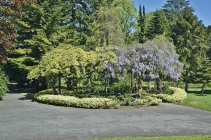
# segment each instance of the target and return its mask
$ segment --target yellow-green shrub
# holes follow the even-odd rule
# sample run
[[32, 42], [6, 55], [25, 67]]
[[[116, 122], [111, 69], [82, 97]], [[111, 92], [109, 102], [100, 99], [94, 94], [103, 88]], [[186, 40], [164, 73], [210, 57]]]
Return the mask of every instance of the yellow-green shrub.
[[183, 100], [187, 97], [187, 93], [182, 89], [174, 87], [170, 87], [170, 89], [171, 89], [175, 92], [171, 95], [165, 94], [159, 94], [155, 95], [157, 94], [153, 94], [150, 96], [155, 97], [162, 100], [162, 102], [169, 102], [167, 103], [179, 102]]
[[163, 101], [160, 99], [159, 99], [152, 97], [147, 96], [145, 99], [135, 99], [134, 101], [134, 105], [145, 105], [143, 104], [152, 105], [157, 105]]
[[41, 95], [37, 97], [36, 100], [43, 103], [58, 105], [74, 107], [86, 108], [90, 108], [94, 109], [101, 108], [107, 109], [112, 108], [118, 108], [119, 106], [119, 104], [115, 101], [111, 99], [105, 98], [84, 98], [80, 99], [72, 96], [52, 95]]

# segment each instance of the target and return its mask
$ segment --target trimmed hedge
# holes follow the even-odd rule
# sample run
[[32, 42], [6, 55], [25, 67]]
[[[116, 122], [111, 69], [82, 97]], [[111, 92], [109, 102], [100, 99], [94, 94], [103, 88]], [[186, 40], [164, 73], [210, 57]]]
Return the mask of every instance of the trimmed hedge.
[[115, 108], [115, 109], [119, 107], [119, 104], [115, 101], [111, 99], [105, 98], [84, 98], [80, 99], [72, 96], [67, 97], [69, 96], [55, 95], [41, 95], [36, 97], [36, 100], [39, 102], [50, 104], [56, 105], [67, 106], [73, 107], [86, 108], [96, 109], [101, 108], [106, 109]]
[[173, 95], [163, 94], [152, 94], [151, 96], [162, 100], [162, 102], [171, 103], [179, 102], [183, 100], [187, 97], [187, 94], [183, 89], [174, 87], [170, 87], [170, 90], [171, 88], [174, 92]]

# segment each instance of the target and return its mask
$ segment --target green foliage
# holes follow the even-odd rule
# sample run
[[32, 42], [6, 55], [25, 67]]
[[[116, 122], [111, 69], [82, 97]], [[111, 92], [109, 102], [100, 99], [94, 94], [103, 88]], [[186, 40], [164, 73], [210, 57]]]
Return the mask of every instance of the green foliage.
[[205, 58], [202, 62], [201, 66], [199, 67], [196, 75], [198, 82], [199, 80], [202, 84], [203, 82], [202, 91], [201, 95], [203, 95], [203, 94], [205, 87], [209, 82], [211, 78], [211, 61], [209, 59]]
[[7, 74], [11, 80], [15, 80], [17, 82], [21, 85], [22, 85], [29, 82], [28, 81], [26, 78], [26, 77], [28, 73], [33, 67], [33, 66], [38, 64], [38, 60], [37, 60], [34, 58], [26, 55], [28, 50], [26, 49], [20, 49], [20, 48], [14, 51], [15, 52], [10, 52], [8, 56], [7, 64], [5, 64], [3, 68], [4, 70]]
[[98, 12], [97, 15], [98, 19], [94, 22], [92, 27], [95, 40], [92, 40], [99, 46], [105, 46], [112, 45], [123, 46], [125, 37], [120, 26], [121, 21], [119, 17], [119, 13], [118, 9], [114, 7], [113, 7], [104, 6], [100, 7]]
[[[73, 47], [64, 45], [61, 45], [61, 46], [50, 51], [43, 56], [38, 66], [31, 70], [27, 77], [29, 80], [37, 79], [41, 76], [44, 77], [51, 78], [53, 79], [52, 86], [56, 94], [55, 83], [56, 85], [56, 80], [59, 76], [63, 76], [67, 78], [82, 78], [86, 73], [89, 77], [89, 80], [93, 79], [92, 78], [92, 74], [95, 72], [103, 72], [103, 66], [107, 63], [109, 62], [114, 63], [117, 61], [115, 53], [111, 50], [112, 51], [107, 51], [103, 48], [97, 48], [95, 49], [97, 50], [88, 52], [78, 47]], [[89, 85], [88, 86], [92, 86], [92, 83]]]
[[34, 0], [23, 0], [25, 1], [19, 0], [7, 1], [3, 0], [5, 1], [1, 1], [0, 8], [0, 59], [1, 63], [6, 63], [7, 51], [10, 50], [14, 50], [16, 46], [15, 46], [14, 42], [16, 42], [17, 36], [18, 36], [16, 30], [15, 31], [16, 28], [14, 24], [13, 19], [20, 19], [22, 14], [23, 13], [21, 13], [23, 5], [28, 4], [36, 1]]
[[76, 107], [83, 108], [87, 108], [96, 109], [100, 108], [104, 109], [117, 108], [119, 107], [119, 104], [115, 101], [110, 99], [104, 98], [84, 98], [80, 99], [75, 97], [68, 96], [54, 95], [41, 95], [36, 98], [39, 102], [50, 104], [65, 106]]
[[168, 34], [170, 29], [169, 24], [167, 18], [166, 18], [164, 13], [163, 10], [158, 10], [154, 12], [154, 15], [151, 20], [148, 28], [147, 29], [146, 37], [149, 39], [153, 39], [156, 35], [167, 34]]
[[[126, 85], [115, 85], [107, 87], [107, 91], [108, 95], [117, 95], [126, 94], [131, 92], [130, 86]], [[94, 92], [92, 93], [101, 94], [105, 94], [106, 92], [105, 86], [104, 88], [101, 84], [101, 86], [95, 86], [92, 91]]]
[[5, 97], [7, 90], [8, 92], [7, 84], [9, 81], [9, 79], [8, 78], [2, 70], [2, 68], [0, 68], [0, 100], [4, 99], [3, 98], [4, 95]]
[[188, 89], [188, 83], [189, 83], [195, 80], [195, 75], [202, 62], [202, 61], [206, 55], [206, 51], [208, 50], [207, 41], [207, 35], [205, 26], [198, 19], [193, 13], [193, 9], [189, 8], [185, 8], [181, 14], [181, 15], [174, 25], [170, 27], [172, 31], [171, 36], [173, 40], [176, 47], [177, 52], [180, 56], [180, 60], [184, 65], [184, 71], [183, 76], [184, 80], [186, 83], [186, 92]]
[[162, 102], [164, 102], [173, 103], [182, 101], [187, 97], [187, 93], [182, 89], [174, 87], [170, 87], [171, 90], [173, 90], [174, 94], [170, 95], [166, 94], [152, 94], [151, 96], [162, 100]]
[[138, 33], [139, 37], [138, 35], [139, 43], [144, 43], [145, 39], [144, 40], [145, 34], [145, 21], [146, 23], [145, 19], [146, 21], [145, 12], [145, 7], [144, 5], [142, 10], [142, 6], [140, 4], [139, 9], [139, 18], [138, 22], [139, 30], [139, 35]]
[[190, 8], [192, 7], [189, 7], [189, 0], [167, 0], [166, 4], [163, 7], [163, 9], [168, 20], [171, 25], [176, 23], [175, 22], [177, 19], [178, 21], [179, 15], [180, 17], [184, 9], [188, 7]]
[[174, 91], [168, 86], [166, 85], [162, 87], [162, 94], [166, 94], [170, 95], [174, 94]]
[[131, 35], [132, 32], [138, 30], [137, 19], [138, 21], [138, 14], [134, 3], [130, 0], [115, 0], [114, 3], [115, 3], [114, 5], [118, 10], [119, 15], [118, 16], [120, 19], [120, 26], [122, 30], [124, 35], [125, 35], [125, 39], [124, 40], [125, 44], [129, 45], [135, 41], [135, 36]]

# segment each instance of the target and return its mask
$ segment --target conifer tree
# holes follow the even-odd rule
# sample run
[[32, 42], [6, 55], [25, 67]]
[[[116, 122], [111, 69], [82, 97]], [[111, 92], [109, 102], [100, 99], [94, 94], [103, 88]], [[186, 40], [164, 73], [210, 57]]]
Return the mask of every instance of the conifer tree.
[[68, 12], [70, 15], [70, 11], [67, 10], [68, 2], [62, 2], [59, 0], [54, 1], [39, 1], [36, 3], [25, 5], [22, 9], [23, 13], [21, 19], [14, 19], [13, 21], [16, 25], [16, 29], [19, 36], [17, 39], [17, 48], [15, 52], [9, 52], [9, 56], [8, 61], [4, 68], [11, 78], [12, 77], [20, 84], [29, 83], [26, 77], [28, 73], [33, 67], [35, 65], [37, 65], [40, 59], [43, 54], [57, 46], [59, 43], [64, 41], [65, 37], [65, 29], [66, 25], [65, 24], [68, 20]]
[[139, 30], [139, 38], [138, 36], [139, 40], [139, 43], [144, 43], [145, 38], [144, 40], [145, 34], [145, 6], [143, 6], [143, 10], [142, 11], [142, 7], [140, 4], [139, 9], [139, 18], [138, 23], [140, 32]]
[[174, 24], [175, 24], [175, 22], [179, 17], [182, 13], [183, 10], [188, 7], [191, 8], [189, 5], [189, 0], [167, 0], [166, 4], [163, 7], [164, 12], [171, 25]]
[[172, 34], [171, 36], [174, 42], [177, 51], [180, 56], [180, 61], [185, 64], [184, 65], [184, 71], [183, 76], [185, 83], [185, 90], [188, 91], [188, 83], [192, 81], [194, 81], [197, 70], [200, 66], [204, 57], [206, 56], [206, 51], [208, 50], [207, 41], [207, 35], [205, 26], [202, 23], [202, 21], [199, 21], [197, 17], [193, 13], [193, 9], [191, 8], [185, 8], [182, 13], [182, 14], [176, 22], [172, 29]]
[[7, 49], [12, 50], [14, 50], [16, 46], [15, 47], [14, 42], [16, 41], [17, 35], [14, 26], [15, 26], [13, 22], [11, 21], [14, 19], [20, 18], [21, 16], [21, 9], [23, 5], [29, 2], [35, 2], [35, 0], [15, 0], [11, 1], [5, 0], [1, 0], [0, 3], [0, 40], [0, 61], [4, 63], [5, 63], [6, 57], [7, 52], [6, 51]]
[[169, 30], [169, 25], [168, 20], [167, 20], [163, 11], [164, 10], [158, 10], [154, 12], [154, 15], [150, 22], [146, 35], [147, 38], [149, 39], [153, 39], [156, 35], [167, 34], [168, 34]]
[[210, 79], [211, 81], [211, 63], [210, 59], [206, 57], [202, 62], [199, 68], [198, 69], [196, 77], [197, 75], [197, 81], [201, 82], [202, 84], [203, 82], [201, 93], [202, 97], [203, 96], [205, 88], [207, 85], [209, 81]]

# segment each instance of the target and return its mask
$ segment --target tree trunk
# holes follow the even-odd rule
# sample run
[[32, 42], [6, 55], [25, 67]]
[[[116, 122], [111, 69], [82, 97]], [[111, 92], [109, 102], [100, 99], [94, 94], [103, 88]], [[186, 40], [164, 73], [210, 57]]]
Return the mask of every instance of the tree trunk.
[[67, 88], [68, 90], [72, 90], [73, 89], [72, 85], [71, 78], [68, 77], [66, 84], [67, 84]]
[[156, 89], [159, 94], [161, 91], [160, 83], [160, 79], [158, 79], [160, 78], [156, 79]]
[[52, 86], [53, 88], [54, 94], [58, 94], [57, 93], [56, 87], [57, 75], [54, 75], [53, 78]]
[[188, 70], [186, 70], [185, 78], [186, 76], [185, 83], [185, 91], [188, 92], [188, 81], [189, 83], [188, 78]]
[[133, 91], [133, 74], [131, 69], [131, 72], [130, 82], [131, 94]]
[[86, 83], [88, 88], [91, 87], [92, 87], [93, 83], [92, 78], [92, 73], [91, 71], [88, 75]]
[[41, 86], [42, 90], [44, 90], [48, 88], [47, 86], [47, 82], [46, 77], [42, 77], [41, 82]]
[[61, 73], [59, 73], [59, 94], [61, 94]]
[[148, 90], [151, 91], [151, 81], [149, 79], [148, 84]]
[[208, 82], [207, 80], [205, 83], [204, 81], [201, 92], [201, 96], [203, 96], [205, 87]]
[[188, 92], [188, 82], [186, 80], [185, 85], [185, 91]]
[[142, 89], [142, 85], [141, 76], [137, 75], [136, 76], [136, 83], [135, 90], [136, 98], [140, 98], [141, 96]]

